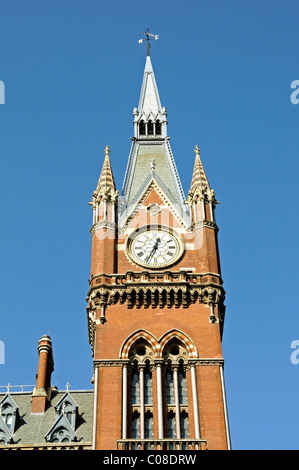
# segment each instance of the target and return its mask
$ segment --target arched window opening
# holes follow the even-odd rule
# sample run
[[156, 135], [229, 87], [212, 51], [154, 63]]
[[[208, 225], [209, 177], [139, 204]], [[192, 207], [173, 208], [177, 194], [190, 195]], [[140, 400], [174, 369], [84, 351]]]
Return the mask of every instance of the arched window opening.
[[153, 434], [153, 414], [152, 412], [148, 410], [145, 414], [145, 431], [144, 436], [145, 434], [145, 439], [151, 439], [154, 437]]
[[142, 120], [141, 120], [139, 125], [139, 129], [140, 135], [146, 135], [146, 126], [144, 121]]
[[51, 440], [50, 438], [50, 442], [54, 443], [55, 442], [71, 442], [71, 438], [70, 437], [67, 429], [60, 427], [62, 428], [58, 428], [53, 434]]
[[132, 416], [132, 439], [140, 439], [140, 413], [136, 410], [135, 410]]
[[[190, 448], [189, 420], [190, 412], [192, 415], [192, 423], [194, 423], [196, 439], [201, 438], [198, 429], [198, 419], [194, 413], [194, 404], [197, 400], [194, 376], [195, 368], [190, 359], [190, 352], [187, 341], [170, 333], [160, 338], [160, 350], [156, 343], [156, 339], [146, 332], [146, 336], [136, 335], [136, 340], [131, 342], [127, 351], [127, 359], [123, 367], [123, 406], [122, 437], [125, 446], [129, 445], [131, 449], [145, 448], [149, 449], [156, 448], [156, 440], [167, 440], [167, 449], [183, 448]], [[191, 398], [191, 408], [188, 402], [188, 394]], [[131, 440], [130, 444], [125, 440]]]
[[150, 119], [148, 122], [148, 135], [154, 135], [154, 125], [152, 121]]
[[168, 413], [167, 417], [168, 421], [168, 438], [171, 439], [175, 439], [176, 437], [176, 430], [175, 413], [171, 409]]
[[128, 415], [131, 415], [131, 429], [129, 433], [131, 435], [131, 439], [144, 439], [153, 437], [153, 395], [152, 372], [152, 364], [151, 359], [153, 356], [153, 352], [149, 344], [142, 339], [139, 339], [132, 347], [129, 354], [131, 374], [130, 386], [131, 406], [128, 411]]
[[180, 415], [180, 423], [181, 437], [182, 439], [186, 439], [189, 438], [189, 426], [188, 413], [184, 410], [183, 410]]
[[161, 135], [162, 132], [161, 123], [158, 119], [156, 122], [156, 135]]
[[184, 439], [189, 438], [188, 409], [187, 389], [186, 368], [188, 353], [184, 344], [178, 340], [174, 339], [164, 348], [163, 355], [164, 360], [166, 363], [165, 373], [166, 389], [166, 396], [168, 428], [168, 439]]

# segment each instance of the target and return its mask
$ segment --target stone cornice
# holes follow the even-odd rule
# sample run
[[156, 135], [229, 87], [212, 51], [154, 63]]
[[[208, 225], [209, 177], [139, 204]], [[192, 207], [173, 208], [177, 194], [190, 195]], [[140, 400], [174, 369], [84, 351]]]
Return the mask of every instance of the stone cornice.
[[201, 273], [196, 273], [186, 270], [177, 271], [164, 270], [162, 271], [150, 271], [146, 270], [138, 271], [127, 271], [126, 273], [110, 274], [102, 273], [96, 276], [92, 276], [89, 282], [90, 288], [89, 295], [93, 288], [103, 287], [116, 288], [131, 285], [153, 285], [157, 284], [170, 285], [170, 284], [177, 285], [181, 284], [184, 285], [213, 284], [222, 285], [222, 280], [219, 274], [211, 272]]
[[176, 272], [167, 271], [162, 273], [145, 271], [137, 272], [128, 271], [125, 275], [109, 275], [103, 274], [92, 278], [90, 282], [91, 287], [88, 293], [87, 299], [88, 303], [88, 310], [92, 311], [102, 307], [106, 308], [109, 305], [118, 303], [122, 304], [126, 303], [127, 308], [131, 308], [135, 305], [137, 309], [142, 306], [145, 308], [181, 307], [186, 308], [191, 304], [196, 302], [203, 303], [210, 305], [222, 305], [225, 297], [225, 292], [222, 286], [222, 282], [221, 277], [217, 274], [210, 273], [202, 274], [188, 273], [184, 271]]
[[225, 292], [222, 286], [222, 280], [219, 274], [213, 273], [193, 273], [185, 271], [174, 272], [170, 271], [157, 272], [141, 271], [137, 272], [129, 271], [124, 274], [115, 274], [111, 275], [103, 274], [93, 277], [90, 281], [90, 289], [87, 296], [87, 317], [90, 343], [93, 347], [96, 326], [99, 322], [103, 324], [107, 321], [106, 310], [113, 304], [123, 304], [127, 309], [136, 308], [151, 309], [160, 308], [186, 309], [192, 304], [199, 303], [209, 305], [209, 319], [211, 323], [219, 323], [222, 331], [225, 312], [224, 300]]
[[97, 230], [100, 229], [105, 228], [110, 229], [116, 231], [117, 231], [117, 224], [113, 222], [105, 220], [102, 220], [102, 221], [95, 223], [90, 230], [90, 233], [92, 233]]
[[204, 220], [201, 220], [192, 224], [192, 228], [193, 230], [204, 227], [210, 228], [216, 230], [218, 233], [219, 229], [217, 225], [214, 221], [210, 221], [206, 219], [202, 219]]

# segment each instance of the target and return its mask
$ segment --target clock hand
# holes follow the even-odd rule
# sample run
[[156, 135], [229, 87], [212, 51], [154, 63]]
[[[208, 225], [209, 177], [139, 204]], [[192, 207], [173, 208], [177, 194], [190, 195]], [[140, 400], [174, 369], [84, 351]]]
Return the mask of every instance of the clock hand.
[[160, 240], [159, 238], [158, 238], [153, 248], [146, 261], [147, 262], [149, 262], [150, 259], [156, 251], [158, 247]]

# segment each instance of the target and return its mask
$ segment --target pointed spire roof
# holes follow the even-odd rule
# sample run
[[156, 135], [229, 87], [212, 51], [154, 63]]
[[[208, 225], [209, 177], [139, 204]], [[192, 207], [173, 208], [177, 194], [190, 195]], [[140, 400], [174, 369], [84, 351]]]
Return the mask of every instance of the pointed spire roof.
[[200, 150], [197, 144], [195, 147], [195, 160], [192, 178], [190, 190], [193, 194], [196, 188], [198, 188], [202, 190], [209, 189], [210, 189], [206, 174], [203, 167], [200, 157]]
[[191, 182], [191, 186], [188, 195], [188, 202], [191, 203], [197, 200], [207, 199], [212, 201], [213, 200], [216, 204], [215, 198], [215, 194], [213, 190], [211, 190], [203, 165], [200, 158], [200, 150], [197, 144], [195, 147], [195, 160], [192, 178]]
[[100, 202], [101, 199], [107, 200], [111, 199], [113, 200], [118, 195], [118, 191], [116, 189], [115, 183], [112, 170], [109, 156], [110, 150], [108, 146], [106, 146], [105, 151], [105, 157], [100, 176], [98, 182], [97, 187], [93, 194], [94, 202]]
[[110, 154], [110, 150], [108, 146], [106, 146], [105, 151], [105, 157], [102, 169], [98, 183], [97, 187], [97, 191], [100, 189], [106, 191], [111, 188], [115, 191], [116, 189], [112, 170], [109, 156]]
[[161, 104], [157, 85], [152, 64], [150, 55], [147, 55], [146, 60], [141, 90], [138, 108], [139, 113], [149, 114], [151, 113], [156, 114], [161, 111]]

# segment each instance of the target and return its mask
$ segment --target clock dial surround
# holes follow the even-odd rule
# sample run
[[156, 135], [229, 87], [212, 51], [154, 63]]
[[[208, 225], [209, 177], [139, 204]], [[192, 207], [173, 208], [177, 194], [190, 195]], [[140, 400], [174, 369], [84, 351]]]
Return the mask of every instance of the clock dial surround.
[[129, 256], [136, 264], [153, 269], [160, 268], [173, 264], [182, 256], [184, 249], [184, 244], [181, 238], [168, 229], [156, 227], [156, 228], [144, 229], [137, 231], [132, 235], [129, 238], [127, 242], [127, 252]]

